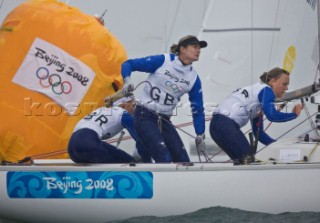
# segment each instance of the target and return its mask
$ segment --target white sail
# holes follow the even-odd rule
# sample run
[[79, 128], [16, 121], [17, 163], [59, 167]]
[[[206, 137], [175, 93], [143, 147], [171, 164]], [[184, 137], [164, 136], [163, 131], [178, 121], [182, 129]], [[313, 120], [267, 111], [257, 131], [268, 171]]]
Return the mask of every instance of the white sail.
[[[290, 79], [289, 91], [311, 85], [314, 81], [318, 82], [317, 69], [319, 58], [318, 35], [318, 26], [316, 1], [264, 0], [216, 0], [210, 2], [202, 25], [200, 29], [199, 38], [208, 41], [208, 47], [202, 50], [200, 61], [194, 65], [201, 76], [203, 87], [204, 100], [206, 104], [206, 114], [210, 116], [214, 107], [235, 89], [258, 82], [261, 74], [277, 66], [287, 69], [291, 72]], [[281, 124], [273, 123], [267, 131], [273, 138], [277, 138], [293, 126], [307, 118], [303, 110], [301, 116], [296, 120]], [[286, 136], [295, 136], [311, 126], [308, 121], [304, 124], [287, 134]], [[209, 135], [207, 123], [207, 145], [217, 149]], [[307, 107], [312, 114], [316, 111], [317, 107], [306, 102]], [[299, 99], [289, 103], [285, 110], [291, 111], [294, 103], [300, 103]], [[181, 122], [188, 117], [176, 116], [177, 122]], [[252, 128], [249, 124], [243, 128], [244, 133]], [[188, 131], [193, 132], [191, 126]], [[186, 97], [182, 104], [186, 103]], [[192, 145], [190, 138], [188, 143]], [[265, 126], [269, 125], [266, 120]]]

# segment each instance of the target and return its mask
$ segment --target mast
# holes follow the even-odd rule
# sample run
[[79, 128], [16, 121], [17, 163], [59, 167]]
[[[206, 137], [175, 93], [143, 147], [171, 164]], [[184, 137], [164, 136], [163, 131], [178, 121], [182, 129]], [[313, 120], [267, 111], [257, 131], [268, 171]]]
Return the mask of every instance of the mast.
[[320, 0], [317, 0], [317, 9], [318, 25], [318, 48], [319, 46], [318, 54], [319, 52], [318, 61], [319, 59], [318, 64], [318, 69], [319, 71], [320, 57], [320, 39], [319, 35], [320, 25], [320, 15], [319, 10], [320, 12], [320, 5], [319, 7]]
[[200, 30], [197, 36], [200, 40], [202, 37], [203, 30], [206, 28], [207, 21], [209, 16], [209, 14], [211, 11], [212, 5], [213, 7], [214, 0], [210, 0], [209, 3], [209, 5], [207, 7], [203, 20], [201, 25]]

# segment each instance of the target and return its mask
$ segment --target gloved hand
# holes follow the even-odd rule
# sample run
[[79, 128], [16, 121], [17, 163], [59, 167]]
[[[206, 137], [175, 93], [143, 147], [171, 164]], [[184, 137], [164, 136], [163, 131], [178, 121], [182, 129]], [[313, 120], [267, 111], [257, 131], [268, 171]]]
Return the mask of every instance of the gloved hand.
[[196, 147], [199, 152], [204, 152], [205, 150], [205, 135], [203, 134], [199, 135], [197, 135], [195, 139], [195, 141]]
[[103, 100], [105, 100], [105, 104], [107, 108], [111, 107], [113, 106], [113, 102], [114, 102], [124, 97], [125, 97], [125, 96], [124, 92], [120, 91], [119, 91], [114, 94], [110, 96], [108, 96]]
[[124, 86], [122, 90], [123, 93], [126, 94], [127, 94], [133, 91], [134, 89], [134, 85], [130, 77], [126, 77], [124, 80]]

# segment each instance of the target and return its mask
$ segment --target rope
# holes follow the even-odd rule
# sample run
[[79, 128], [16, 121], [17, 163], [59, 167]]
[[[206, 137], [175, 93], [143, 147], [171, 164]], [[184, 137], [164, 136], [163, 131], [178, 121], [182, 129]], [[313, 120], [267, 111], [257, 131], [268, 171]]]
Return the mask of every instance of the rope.
[[[167, 120], [162, 118], [159, 114], [154, 111], [147, 108], [142, 105], [141, 103], [137, 102], [135, 102], [146, 109], [150, 112], [158, 116], [159, 117], [158, 124], [160, 128], [160, 132], [162, 130], [161, 127], [162, 123], [161, 125], [160, 123], [162, 120], [170, 124], [173, 124]], [[197, 149], [199, 160], [200, 163], [201, 161], [200, 152], [205, 158], [207, 163], [209, 160], [209, 156], [204, 152], [206, 151], [199, 151], [198, 147]], [[173, 125], [175, 128], [181, 131], [187, 135], [194, 139], [197, 137], [180, 128], [180, 126], [174, 125]], [[141, 82], [132, 90], [135, 91], [141, 84], [145, 83], [149, 84], [151, 88], [153, 87], [151, 83], [148, 81], [146, 80]], [[205, 121], [210, 120], [211, 120], [211, 118], [209, 119], [205, 119]], [[184, 126], [186, 126], [185, 123]]]
[[[310, 119], [308, 118], [305, 119], [290, 129], [281, 135], [277, 138], [275, 139], [277, 140], [281, 138], [293, 130], [298, 127], [306, 121]], [[258, 153], [262, 151], [263, 150], [268, 147], [268, 145], [262, 148], [258, 151], [256, 152]], [[319, 112], [316, 112], [309, 117], [311, 118], [317, 114]]]
[[320, 144], [320, 142], [317, 142], [316, 144], [310, 152], [307, 157], [309, 160], [310, 158], [315, 151], [316, 149]]
[[308, 119], [309, 119], [310, 124], [312, 129], [319, 138], [320, 136], [315, 125], [313, 121], [311, 120], [309, 111], [306, 105], [305, 104], [304, 100], [302, 99], [304, 98], [301, 98], [301, 102], [304, 107], [304, 109]]
[[[145, 107], [141, 104], [138, 102], [137, 102], [138, 104], [146, 109], [150, 112], [158, 116], [161, 120], [162, 121], [164, 121], [168, 123], [168, 124], [172, 124], [172, 123], [165, 119], [164, 119], [160, 116], [156, 112]], [[175, 128], [181, 131], [187, 135], [194, 139], [196, 139], [196, 136], [193, 135], [184, 130], [177, 125], [173, 125]], [[208, 155], [204, 152], [206, 151], [201, 151], [202, 155], [206, 158], [206, 161], [208, 161]], [[199, 162], [201, 162], [200, 153], [199, 149], [197, 147], [197, 150], [199, 158]], [[182, 125], [186, 126], [185, 124]]]
[[[39, 159], [48, 157], [56, 155], [60, 155], [68, 152], [67, 151], [66, 149], [61, 149], [63, 150], [59, 150], [51, 152], [40, 154], [30, 156], [23, 159], [23, 160], [27, 158], [32, 159]], [[133, 138], [130, 136], [123, 136], [121, 140], [118, 140], [121, 138], [121, 134], [120, 137], [106, 140], [101, 140], [108, 143], [117, 143], [120, 141], [130, 140]], [[185, 122], [187, 123], [183, 123], [176, 125], [173, 126], [176, 128], [177, 128], [189, 126], [193, 124], [192, 122]], [[210, 118], [206, 118], [206, 121], [210, 121], [212, 119]], [[186, 132], [186, 134], [190, 134], [188, 133]], [[192, 137], [194, 137], [193, 135]]]
[[120, 134], [120, 136], [117, 141], [116, 148], [118, 148], [120, 144], [125, 133], [126, 132], [122, 130]]
[[1, 4], [0, 5], [0, 9], [1, 11], [4, 1], [4, 0], [2, 0]]

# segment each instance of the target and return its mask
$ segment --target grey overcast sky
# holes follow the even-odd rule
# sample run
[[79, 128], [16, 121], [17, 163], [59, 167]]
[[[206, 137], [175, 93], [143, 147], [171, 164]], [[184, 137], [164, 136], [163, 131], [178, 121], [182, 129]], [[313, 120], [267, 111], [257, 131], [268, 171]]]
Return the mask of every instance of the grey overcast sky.
[[[108, 11], [104, 17], [106, 29], [107, 27], [125, 47], [129, 57], [136, 57], [167, 52], [172, 43], [177, 42], [182, 36], [190, 34], [196, 35], [199, 33], [204, 14], [209, 0], [180, 0], [176, 1], [170, 0], [136, 0], [132, 1], [126, 0], [69, 0], [65, 1], [68, 5], [77, 7], [86, 14], [102, 14], [105, 9]], [[2, 23], [6, 15], [16, 7], [26, 1], [20, 0], [0, 0], [1, 5], [0, 14], [0, 22]]]

